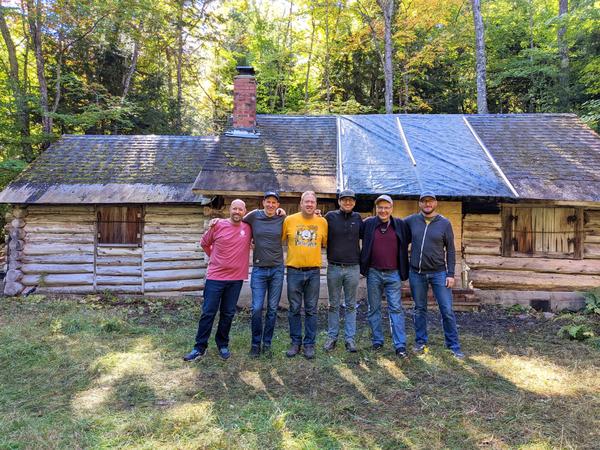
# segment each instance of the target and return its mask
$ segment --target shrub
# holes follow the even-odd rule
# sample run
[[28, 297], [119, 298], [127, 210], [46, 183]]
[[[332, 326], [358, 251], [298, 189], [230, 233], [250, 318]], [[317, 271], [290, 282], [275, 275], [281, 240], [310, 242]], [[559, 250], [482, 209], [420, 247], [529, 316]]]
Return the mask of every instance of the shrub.
[[595, 314], [600, 315], [600, 287], [598, 287], [583, 293], [585, 300], [585, 312], [589, 314]]
[[566, 325], [560, 328], [558, 332], [558, 337], [568, 338], [572, 340], [584, 341], [595, 336], [593, 331], [588, 325], [584, 324], [569, 324], [571, 325]]

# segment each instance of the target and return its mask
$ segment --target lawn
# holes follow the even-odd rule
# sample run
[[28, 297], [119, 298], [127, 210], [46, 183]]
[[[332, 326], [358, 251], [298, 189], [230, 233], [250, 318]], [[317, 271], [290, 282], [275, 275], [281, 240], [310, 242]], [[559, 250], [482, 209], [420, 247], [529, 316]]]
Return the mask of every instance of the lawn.
[[[430, 352], [401, 362], [394, 357], [388, 336], [384, 351], [373, 353], [370, 348], [363, 310], [360, 315], [359, 353], [347, 354], [341, 346], [328, 355], [319, 346], [316, 360], [288, 359], [283, 355], [288, 344], [286, 312], [280, 312], [272, 358], [249, 359], [249, 318], [247, 312], [238, 313], [232, 331], [232, 359], [221, 362], [213, 345], [205, 359], [186, 365], [180, 357], [191, 348], [199, 311], [193, 301], [123, 300], [113, 298], [55, 299], [32, 296], [22, 299], [0, 299], [0, 448], [309, 448], [586, 448], [600, 448], [600, 350], [597, 345], [566, 340], [555, 335], [566, 318], [514, 313], [497, 308], [458, 315], [460, 333], [467, 359], [459, 362], [444, 350], [439, 325], [432, 323]], [[324, 330], [325, 313], [321, 315], [320, 330]], [[410, 319], [406, 328], [412, 340]], [[321, 331], [319, 345], [325, 340]]]

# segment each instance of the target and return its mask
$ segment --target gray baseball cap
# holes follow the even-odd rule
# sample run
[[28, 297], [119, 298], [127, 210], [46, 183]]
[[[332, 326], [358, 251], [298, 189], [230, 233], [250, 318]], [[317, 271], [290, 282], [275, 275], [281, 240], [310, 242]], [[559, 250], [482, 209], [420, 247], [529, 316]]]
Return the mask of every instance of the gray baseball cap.
[[349, 197], [355, 199], [356, 199], [356, 196], [354, 191], [350, 189], [346, 189], [342, 191], [341, 191], [338, 197], [340, 199]]
[[434, 200], [436, 200], [436, 198], [435, 194], [430, 191], [426, 191], [422, 192], [419, 198], [419, 201], [423, 200], [425, 198], [431, 198]]
[[375, 203], [376, 206], [380, 201], [384, 201], [388, 202], [393, 205], [393, 201], [391, 197], [388, 195], [384, 194], [377, 197], [377, 198], [374, 203]]

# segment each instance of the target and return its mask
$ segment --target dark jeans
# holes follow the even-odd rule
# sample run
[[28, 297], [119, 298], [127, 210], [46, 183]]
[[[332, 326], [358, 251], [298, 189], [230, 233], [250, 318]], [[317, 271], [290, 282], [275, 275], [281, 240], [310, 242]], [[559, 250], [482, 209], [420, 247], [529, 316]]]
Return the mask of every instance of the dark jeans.
[[[289, 311], [288, 315], [290, 330], [290, 336], [292, 344], [303, 345], [315, 345], [317, 326], [317, 309], [320, 286], [320, 269], [316, 269], [304, 271], [288, 267], [287, 272], [287, 290], [289, 306]], [[304, 342], [302, 338], [302, 328], [301, 311], [302, 303], [304, 303], [305, 321], [305, 329]]]
[[206, 280], [203, 296], [204, 300], [202, 307], [202, 313], [199, 322], [196, 338], [195, 349], [202, 350], [207, 347], [215, 316], [219, 312], [219, 320], [217, 330], [215, 336], [215, 341], [218, 348], [227, 347], [229, 343], [229, 334], [232, 322], [236, 311], [236, 307], [243, 282], [242, 280], [229, 281], [211, 280]]
[[434, 296], [438, 304], [442, 319], [446, 347], [452, 350], [460, 350], [455, 316], [452, 307], [452, 290], [445, 286], [447, 274], [446, 271], [431, 273], [418, 273], [410, 270], [409, 277], [410, 287], [415, 306], [414, 316], [415, 334], [415, 339], [417, 344], [426, 344], [428, 340], [427, 325], [427, 294], [429, 285], [431, 285]]
[[[252, 346], [256, 346], [260, 345], [262, 341], [265, 346], [271, 346], [273, 334], [276, 322], [277, 310], [279, 304], [283, 286], [284, 272], [283, 265], [272, 267], [253, 267], [251, 279], [252, 301], [252, 317], [251, 321], [252, 339]], [[265, 317], [264, 330], [262, 322], [263, 310], [265, 302], [265, 295], [267, 299], [267, 309]]]

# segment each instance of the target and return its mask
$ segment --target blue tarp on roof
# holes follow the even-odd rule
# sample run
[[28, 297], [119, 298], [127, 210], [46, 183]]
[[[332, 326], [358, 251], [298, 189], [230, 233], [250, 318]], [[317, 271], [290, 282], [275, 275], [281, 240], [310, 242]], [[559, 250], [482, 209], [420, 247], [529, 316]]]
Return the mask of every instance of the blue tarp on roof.
[[494, 167], [490, 159], [471, 132], [462, 115], [354, 115], [339, 117], [339, 160], [338, 189], [350, 188], [361, 194], [376, 194], [383, 193], [415, 196], [426, 190], [441, 196], [473, 196], [514, 197], [508, 186]]

